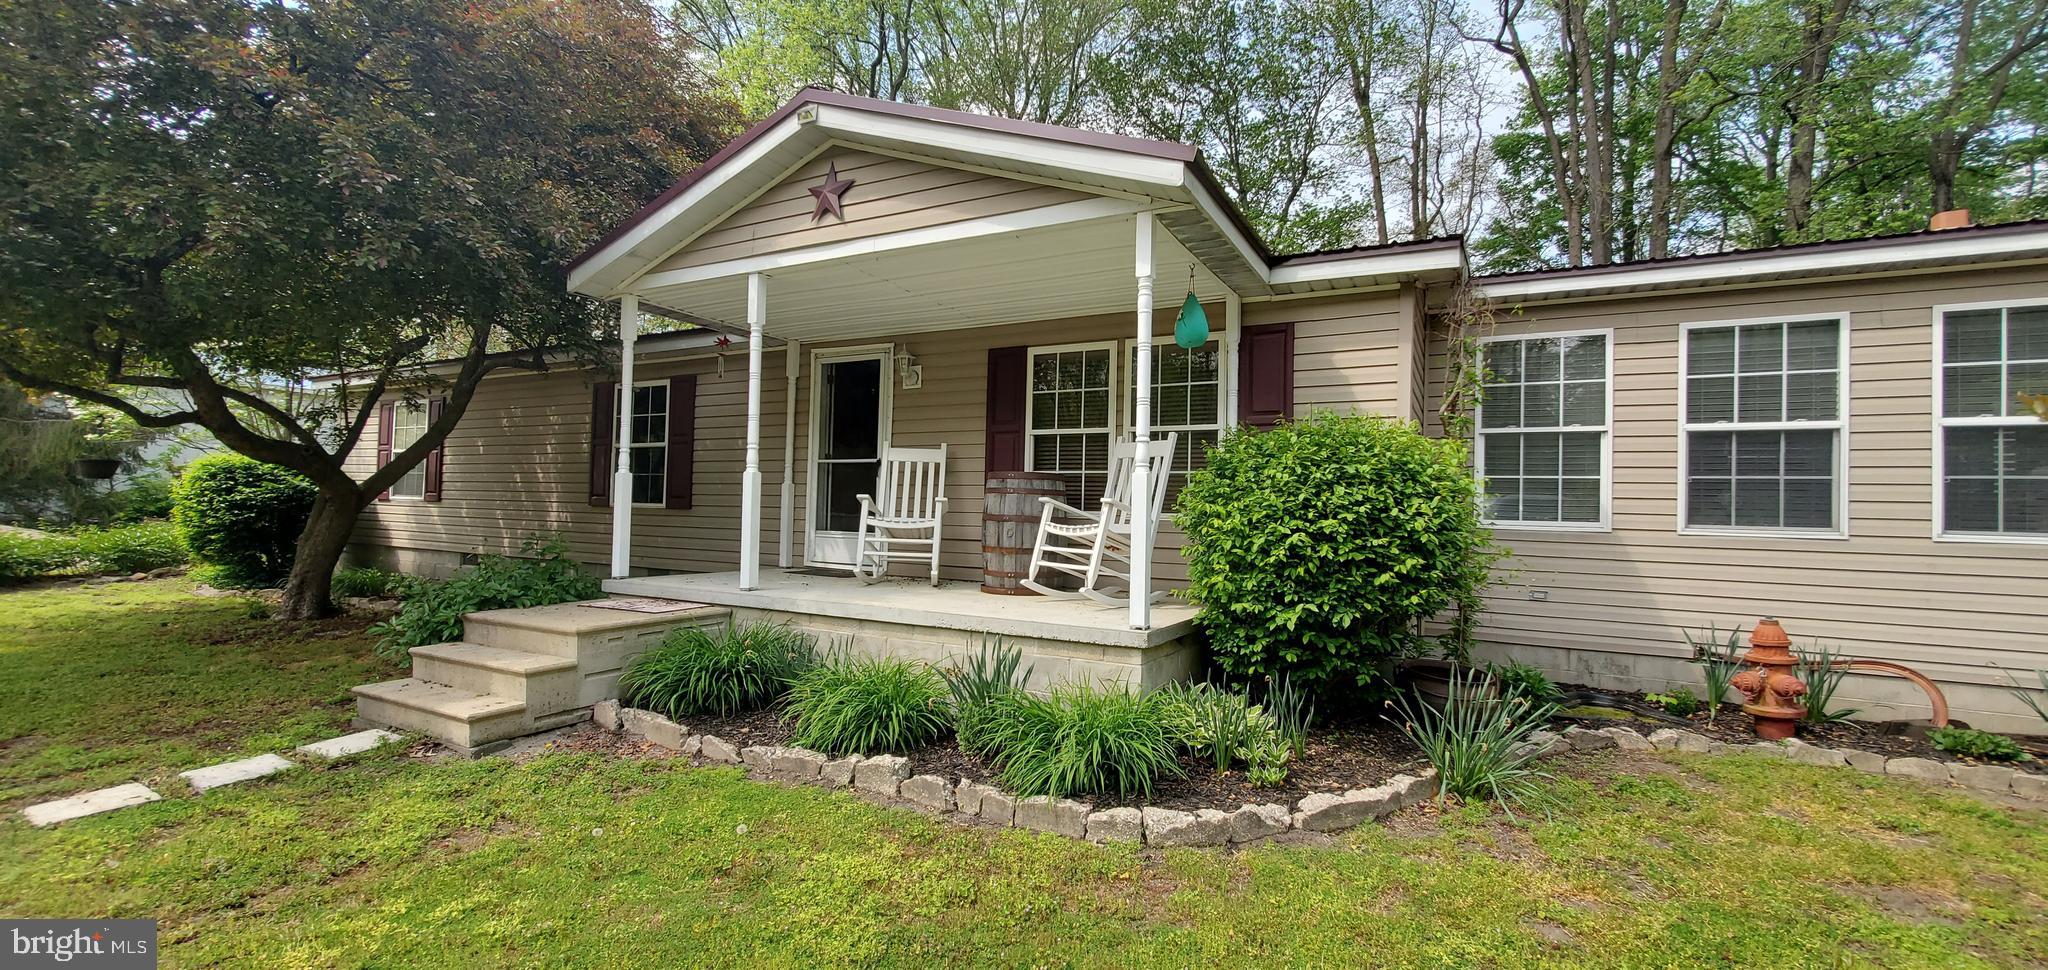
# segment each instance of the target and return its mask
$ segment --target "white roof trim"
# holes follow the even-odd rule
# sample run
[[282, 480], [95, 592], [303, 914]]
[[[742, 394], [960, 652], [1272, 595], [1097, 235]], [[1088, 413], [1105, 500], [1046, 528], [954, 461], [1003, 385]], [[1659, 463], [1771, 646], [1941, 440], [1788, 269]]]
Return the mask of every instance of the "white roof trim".
[[1550, 275], [1495, 281], [1477, 280], [1477, 287], [1484, 296], [1497, 300], [1520, 300], [1577, 294], [1619, 287], [1646, 288], [1709, 285], [1757, 275], [1813, 275], [1878, 269], [1889, 265], [1921, 263], [1934, 260], [2028, 254], [2048, 249], [2048, 226], [2036, 232], [1961, 235], [1950, 239], [1937, 238], [1882, 246], [1846, 246], [1807, 252], [1763, 253], [1582, 273], [1563, 271]]
[[896, 116], [835, 105], [818, 104], [815, 124], [821, 129], [857, 140], [868, 138], [911, 143], [942, 149], [1055, 167], [1099, 176], [1164, 187], [1179, 187], [1185, 163], [1120, 150], [1076, 144], [987, 129], [972, 129], [946, 122]]
[[1415, 274], [1441, 270], [1462, 271], [1465, 266], [1463, 247], [1444, 246], [1419, 250], [1364, 254], [1354, 257], [1282, 265], [1274, 268], [1267, 274], [1270, 283], [1276, 287], [1369, 276], [1397, 274]]

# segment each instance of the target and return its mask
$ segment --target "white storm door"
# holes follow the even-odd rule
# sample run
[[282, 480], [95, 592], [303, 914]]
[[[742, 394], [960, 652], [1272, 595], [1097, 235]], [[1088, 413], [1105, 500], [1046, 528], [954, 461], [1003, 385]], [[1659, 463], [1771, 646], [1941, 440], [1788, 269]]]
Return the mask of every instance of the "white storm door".
[[853, 565], [860, 514], [859, 495], [874, 493], [883, 448], [888, 438], [892, 387], [889, 378], [891, 347], [846, 350], [820, 351], [813, 354], [808, 508], [805, 559], [806, 565], [847, 567]]

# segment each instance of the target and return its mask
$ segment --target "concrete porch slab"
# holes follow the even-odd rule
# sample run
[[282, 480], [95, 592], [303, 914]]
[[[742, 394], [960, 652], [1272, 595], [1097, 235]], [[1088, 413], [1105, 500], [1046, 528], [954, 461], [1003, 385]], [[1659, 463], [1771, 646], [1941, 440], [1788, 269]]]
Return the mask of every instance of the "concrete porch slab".
[[298, 753], [329, 760], [367, 752], [387, 743], [399, 740], [403, 735], [382, 729], [371, 729], [300, 746], [294, 750]]
[[24, 809], [22, 814], [32, 826], [43, 827], [75, 819], [160, 800], [161, 796], [141, 783], [131, 783], [30, 806]]
[[[693, 601], [721, 606], [900, 624], [921, 627], [1139, 649], [1170, 643], [1193, 633], [1196, 606], [1173, 599], [1153, 605], [1151, 630], [1130, 630], [1127, 609], [1105, 607], [1088, 600], [1030, 596], [1006, 596], [984, 593], [973, 583], [943, 582], [936, 588], [916, 579], [890, 579], [870, 586], [854, 578], [810, 575], [792, 571], [763, 569], [758, 590], [741, 591], [738, 571], [626, 578], [606, 581], [603, 588], [612, 593]], [[582, 614], [605, 612], [581, 609]]]
[[214, 765], [179, 773], [197, 794], [211, 789], [267, 777], [294, 768], [295, 763], [275, 754], [265, 754], [254, 757]]

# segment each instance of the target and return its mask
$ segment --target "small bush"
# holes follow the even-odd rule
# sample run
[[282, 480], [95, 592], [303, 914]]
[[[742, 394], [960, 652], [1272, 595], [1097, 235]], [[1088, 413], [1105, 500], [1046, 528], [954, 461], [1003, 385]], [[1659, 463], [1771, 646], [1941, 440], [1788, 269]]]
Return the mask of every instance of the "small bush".
[[1268, 785], [1285, 779], [1287, 761], [1295, 748], [1274, 717], [1250, 700], [1249, 696], [1213, 685], [1176, 683], [1155, 692], [1160, 714], [1170, 734], [1195, 758], [1209, 762], [1218, 773], [1227, 772], [1233, 765], [1244, 764], [1249, 775], [1264, 779]]
[[190, 465], [173, 489], [172, 519], [194, 560], [211, 568], [206, 571], [207, 582], [226, 587], [257, 588], [275, 585], [289, 575], [297, 541], [309, 517], [318, 491], [308, 479], [290, 470], [229, 452], [205, 456]]
[[956, 734], [962, 746], [972, 750], [997, 701], [1013, 693], [1022, 692], [1033, 668], [1022, 664], [1021, 649], [1005, 646], [1000, 639], [985, 642], [980, 653], [969, 659], [964, 667], [952, 666], [941, 670], [951, 694]]
[[901, 753], [930, 744], [946, 733], [951, 723], [948, 684], [935, 670], [921, 663], [892, 659], [859, 658], [830, 660], [799, 675], [789, 690], [785, 718], [794, 724], [793, 744], [833, 754]]
[[1806, 723], [1831, 723], [1849, 720], [1861, 710], [1857, 708], [1836, 707], [1834, 699], [1850, 671], [1839, 653], [1816, 639], [1813, 650], [1795, 649], [1800, 662], [1800, 675], [1807, 685], [1808, 691], [1804, 699], [1806, 713], [1803, 719]]
[[1991, 761], [2028, 760], [2028, 755], [2016, 742], [2005, 736], [1976, 729], [1953, 727], [1943, 727], [1931, 731], [1928, 736], [1931, 744], [1939, 750], [1967, 758]]
[[646, 652], [626, 667], [619, 684], [622, 703], [677, 718], [708, 714], [725, 716], [763, 709], [780, 697], [815, 661], [815, 639], [793, 628], [763, 622], [734, 627], [730, 625], [716, 633], [693, 627], [673, 631], [660, 646]]
[[1645, 694], [1645, 700], [1657, 705], [1669, 714], [1680, 717], [1688, 717], [1700, 709], [1700, 702], [1689, 688], [1679, 687], [1666, 692]]
[[1046, 699], [1020, 692], [1000, 698], [975, 747], [993, 760], [1004, 788], [1023, 796], [1068, 796], [1087, 793], [1112, 793], [1120, 796], [1149, 795], [1158, 776], [1181, 774], [1174, 737], [1166, 729], [1159, 693], [1136, 697], [1118, 689], [1103, 691], [1085, 684], [1056, 687]]
[[173, 509], [173, 482], [167, 475], [153, 474], [133, 478], [122, 488], [112, 494], [111, 501], [117, 521], [129, 524], [158, 519], [168, 519]]
[[1475, 604], [1495, 554], [1478, 517], [1478, 490], [1462, 443], [1426, 437], [1411, 423], [1320, 413], [1267, 431], [1237, 430], [1208, 452], [1206, 467], [1193, 473], [1179, 496], [1176, 519], [1186, 533], [1190, 597], [1197, 602], [1215, 663], [1234, 679], [1248, 681], [1285, 673], [1313, 692], [1373, 684], [1386, 661], [1419, 651], [1418, 621]]
[[522, 558], [489, 556], [445, 581], [418, 584], [397, 615], [371, 626], [369, 632], [380, 637], [377, 653], [403, 663], [411, 647], [460, 640], [463, 615], [483, 610], [532, 607], [603, 597], [601, 582], [566, 557], [566, 547], [560, 538], [529, 537], [522, 544]]
[[1400, 718], [1394, 722], [1424, 752], [1438, 773], [1441, 794], [1464, 799], [1490, 799], [1511, 811], [1514, 804], [1537, 797], [1536, 783], [1549, 775], [1531, 766], [1537, 753], [1521, 746], [1557, 712], [1557, 705], [1510, 691], [1500, 695], [1494, 679], [1482, 672], [1453, 674], [1447, 697], [1439, 709], [1405, 696], [1395, 702]]
[[1741, 631], [1733, 628], [1725, 636], [1712, 624], [1697, 637], [1692, 630], [1681, 630], [1692, 652], [1692, 662], [1700, 667], [1705, 687], [1704, 703], [1709, 723], [1713, 722], [1721, 704], [1725, 699], [1732, 681], [1743, 665], [1739, 659]]
[[1517, 661], [1503, 665], [1489, 665], [1487, 669], [1505, 690], [1518, 693], [1539, 700], [1554, 698], [1560, 694], [1555, 684], [1537, 668]]
[[350, 567], [337, 570], [332, 580], [332, 596], [339, 598], [378, 598], [397, 595], [408, 583], [407, 577], [400, 574], [372, 567]]
[[77, 540], [71, 535], [59, 533], [35, 533], [0, 528], [0, 581], [18, 581], [48, 576], [66, 575], [77, 571], [81, 563], [81, 554]]
[[178, 530], [169, 522], [155, 521], [102, 529], [81, 530], [74, 535], [81, 560], [98, 573], [134, 573], [181, 565], [188, 561], [188, 553]]

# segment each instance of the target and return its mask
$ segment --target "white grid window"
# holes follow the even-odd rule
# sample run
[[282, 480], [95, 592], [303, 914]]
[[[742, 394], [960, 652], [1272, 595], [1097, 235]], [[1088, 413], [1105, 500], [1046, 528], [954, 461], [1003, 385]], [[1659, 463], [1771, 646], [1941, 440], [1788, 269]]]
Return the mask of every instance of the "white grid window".
[[1847, 326], [1842, 318], [1687, 325], [1684, 329], [1681, 411], [1684, 448], [1682, 525], [1685, 529], [1835, 534], [1843, 533], [1845, 345]]
[[[1207, 450], [1219, 440], [1222, 424], [1221, 346], [1215, 339], [1198, 348], [1186, 349], [1167, 336], [1154, 342], [1152, 357], [1153, 381], [1151, 393], [1151, 439], [1160, 442], [1168, 433], [1179, 433], [1172, 471], [1172, 488], [1177, 489], [1188, 473], [1205, 465]], [[1127, 342], [1126, 363], [1131, 377], [1125, 381], [1127, 428], [1135, 419], [1136, 363], [1136, 343]]]
[[669, 410], [669, 383], [664, 381], [637, 384], [632, 388], [628, 467], [631, 474], [631, 499], [634, 505], [663, 505], [666, 497], [666, 468]]
[[[393, 409], [393, 431], [390, 452], [394, 457], [416, 443], [427, 427], [427, 413], [425, 405], [399, 401]], [[426, 461], [420, 461], [392, 484], [389, 491], [393, 498], [408, 499], [423, 499], [425, 495]]]
[[1939, 336], [1941, 401], [1939, 414], [1942, 534], [1981, 537], [2048, 538], [2048, 424], [2035, 417], [2023, 402], [2021, 394], [2048, 394], [2048, 304], [1961, 308], [1942, 311]]
[[1611, 336], [1607, 331], [1490, 339], [1482, 344], [1485, 377], [1479, 410], [1476, 462], [1485, 481], [1484, 518], [1490, 524], [1521, 527], [1603, 529], [1608, 519], [1607, 454], [1609, 449]]
[[1115, 421], [1112, 407], [1117, 345], [1114, 341], [1031, 349], [1027, 470], [1065, 474], [1070, 481], [1068, 502], [1080, 508], [1095, 509], [1106, 486], [1109, 446]]

